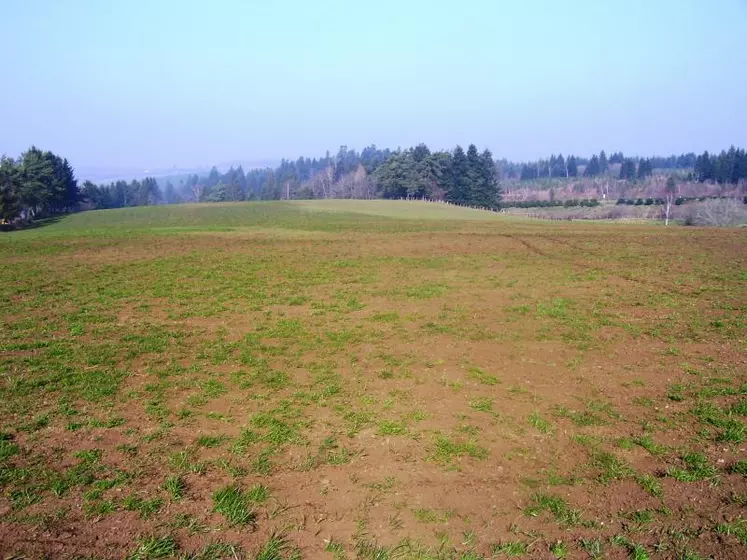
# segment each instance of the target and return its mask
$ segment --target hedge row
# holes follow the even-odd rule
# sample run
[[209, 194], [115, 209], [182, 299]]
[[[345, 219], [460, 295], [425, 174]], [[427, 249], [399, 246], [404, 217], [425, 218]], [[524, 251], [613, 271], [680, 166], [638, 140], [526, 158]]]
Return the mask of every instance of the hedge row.
[[[648, 206], [653, 205], [661, 205], [665, 204], [665, 200], [660, 198], [648, 198], [644, 199], [640, 198], [636, 199], [625, 199], [621, 198], [617, 200], [617, 205], [630, 205], [639, 206], [644, 205]], [[675, 205], [681, 205], [687, 202], [697, 201], [702, 202], [708, 200], [728, 199], [731, 197], [680, 197], [675, 200]], [[747, 205], [747, 195], [742, 201]]]
[[568, 200], [545, 201], [502, 201], [501, 207], [528, 208], [538, 208], [561, 207], [576, 207], [580, 206], [585, 207], [592, 207], [599, 206], [600, 202], [596, 199], [566, 199]]

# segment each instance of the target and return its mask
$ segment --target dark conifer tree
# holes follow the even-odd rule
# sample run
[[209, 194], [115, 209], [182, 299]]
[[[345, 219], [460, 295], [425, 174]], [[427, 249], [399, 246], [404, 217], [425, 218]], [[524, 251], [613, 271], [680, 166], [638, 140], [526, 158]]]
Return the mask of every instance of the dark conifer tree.
[[569, 156], [567, 161], [568, 173], [568, 177], [578, 177], [578, 169], [576, 156]]
[[448, 201], [459, 204], [465, 204], [469, 198], [469, 186], [468, 177], [469, 167], [466, 155], [461, 147], [457, 146], [454, 150], [451, 161], [451, 175], [452, 179], [450, 187], [450, 191], [446, 193]]
[[600, 164], [599, 159], [597, 155], [593, 155], [589, 162], [584, 171], [584, 176], [589, 177], [594, 177], [600, 175]]

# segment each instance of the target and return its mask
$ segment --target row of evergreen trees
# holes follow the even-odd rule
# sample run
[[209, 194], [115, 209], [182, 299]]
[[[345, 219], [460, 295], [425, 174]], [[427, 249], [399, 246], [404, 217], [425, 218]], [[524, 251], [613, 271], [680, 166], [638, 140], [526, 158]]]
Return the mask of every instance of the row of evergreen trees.
[[[611, 165], [620, 164], [618, 179], [632, 181], [641, 180], [653, 174], [653, 169], [680, 170], [690, 170], [692, 174], [691, 178], [700, 182], [712, 181], [723, 184], [728, 183], [736, 184], [743, 179], [747, 179], [747, 151], [732, 146], [729, 150], [723, 150], [717, 155], [710, 155], [707, 151], [697, 156], [692, 152], [678, 156], [642, 158], [626, 158], [622, 152], [615, 152], [608, 158], [604, 150], [588, 159], [580, 158], [572, 155], [567, 157], [551, 155], [549, 159], [522, 164], [519, 176], [519, 180], [534, 180], [544, 178], [571, 178], [579, 176], [579, 167], [584, 166], [581, 176], [592, 177], [609, 175]], [[508, 164], [510, 179], [513, 172], [512, 164]]]
[[374, 170], [373, 179], [376, 186], [376, 193], [383, 198], [418, 198], [441, 199], [457, 204], [494, 208], [498, 206], [501, 196], [496, 174], [496, 168], [491, 152], [487, 149], [480, 153], [474, 144], [470, 145], [466, 152], [458, 145], [453, 151], [441, 151], [431, 152], [424, 143], [413, 148], [395, 153]]
[[173, 203], [177, 200], [170, 201], [165, 199], [156, 179], [148, 177], [141, 181], [133, 180], [129, 183], [121, 180], [104, 185], [96, 185], [89, 181], [84, 182], [81, 189], [82, 201], [96, 209], [121, 208], [131, 206], [141, 206], [157, 204], [162, 202]]
[[709, 155], [708, 151], [697, 157], [694, 166], [694, 178], [700, 182], [712, 181], [722, 184], [729, 183], [736, 184], [741, 180], [747, 180], [747, 152], [743, 149], [737, 149], [732, 145], [728, 151], [724, 150], [718, 155]]
[[300, 158], [296, 161], [282, 160], [277, 168], [256, 169], [245, 172], [240, 165], [221, 174], [214, 166], [206, 176], [189, 175], [176, 185], [167, 180], [162, 191], [153, 179], [129, 182], [119, 181], [106, 185], [97, 186], [86, 182], [83, 186], [84, 197], [95, 208], [111, 208], [160, 203], [241, 201], [246, 200], [273, 200], [289, 198], [327, 198], [331, 197], [380, 198], [419, 198], [442, 199], [459, 204], [496, 208], [500, 200], [496, 165], [489, 151], [478, 152], [476, 146], [470, 145], [466, 152], [458, 146], [452, 151], [431, 151], [424, 143], [413, 148], [395, 151], [381, 150], [372, 145], [359, 152], [342, 146], [335, 156], [328, 154], [318, 159]]
[[578, 158], [572, 155], [565, 159], [562, 154], [557, 156], [551, 155], [549, 159], [522, 164], [519, 180], [534, 180], [544, 178], [574, 178], [579, 176], [579, 165], [584, 166], [581, 176], [586, 177], [593, 177], [609, 175], [611, 165], [622, 164], [617, 178], [632, 181], [643, 179], [651, 175], [656, 163], [675, 168], [695, 160], [695, 154], [688, 154], [677, 157], [673, 156], [666, 158], [625, 158], [622, 152], [615, 152], [608, 158], [604, 150], [588, 159]]
[[80, 193], [73, 169], [67, 160], [49, 151], [44, 151], [32, 146], [16, 160], [4, 156], [0, 157], [0, 222], [10, 222], [20, 218], [30, 220], [36, 218], [41, 218], [73, 210], [81, 200]]

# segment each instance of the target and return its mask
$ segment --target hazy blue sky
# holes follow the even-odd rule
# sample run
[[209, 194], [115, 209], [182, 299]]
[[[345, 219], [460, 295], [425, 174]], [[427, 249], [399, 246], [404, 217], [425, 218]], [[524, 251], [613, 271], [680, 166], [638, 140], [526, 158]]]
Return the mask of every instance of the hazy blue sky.
[[747, 145], [747, 2], [743, 0], [568, 0], [466, 0], [284, 1], [232, 0], [192, 1], [182, 0], [3, 0], [0, 6], [0, 47], [4, 68], [0, 94], [0, 152], [16, 155], [33, 143], [68, 157], [75, 166], [160, 167], [321, 155], [344, 144], [359, 149], [370, 143], [393, 148], [424, 142], [435, 149], [473, 142], [509, 159], [533, 158], [559, 152], [587, 155], [602, 148], [646, 155]]

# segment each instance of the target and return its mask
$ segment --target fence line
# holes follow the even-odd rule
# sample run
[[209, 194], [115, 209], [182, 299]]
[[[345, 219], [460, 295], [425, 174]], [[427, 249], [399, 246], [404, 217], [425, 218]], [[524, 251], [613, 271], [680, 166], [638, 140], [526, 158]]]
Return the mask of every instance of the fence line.
[[[531, 213], [517, 213], [512, 215], [540, 220], [561, 221], [586, 221], [590, 220], [599, 221], [619, 221], [621, 218], [606, 216], [591, 217], [587, 218], [567, 216], [555, 216], [547, 214]], [[443, 200], [436, 199], [409, 197], [401, 197], [395, 200], [410, 202], [425, 202], [485, 211], [509, 215], [504, 208], [492, 208], [480, 206], [474, 206], [466, 204], [461, 204]], [[559, 208], [564, 208], [560, 205]]]

